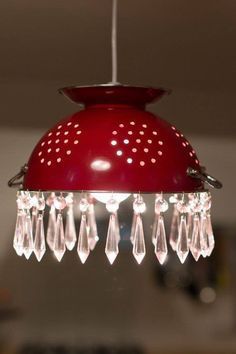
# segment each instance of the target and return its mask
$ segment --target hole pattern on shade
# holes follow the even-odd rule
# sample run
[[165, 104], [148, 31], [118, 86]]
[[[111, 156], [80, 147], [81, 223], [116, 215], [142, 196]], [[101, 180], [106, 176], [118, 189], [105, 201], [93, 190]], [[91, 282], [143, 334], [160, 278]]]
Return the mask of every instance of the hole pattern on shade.
[[[61, 162], [64, 158], [68, 158], [73, 153], [73, 149], [67, 147], [71, 146], [75, 148], [79, 143], [77, 136], [82, 134], [82, 129], [78, 130], [80, 125], [79, 123], [75, 123], [71, 120], [57, 126], [52, 131], [48, 132], [44, 140], [40, 143], [41, 149], [38, 153], [39, 162], [49, 167]], [[58, 147], [59, 143], [63, 143], [63, 146]], [[56, 153], [55, 158], [53, 157], [53, 153]]]
[[171, 126], [172, 130], [176, 137], [180, 142], [181, 146], [187, 149], [188, 155], [193, 159], [196, 164], [199, 164], [199, 160], [197, 159], [195, 151], [192, 149], [189, 143], [186, 139], [183, 134], [178, 131], [177, 130], [174, 126]]
[[[153, 127], [151, 125], [136, 121], [131, 121], [125, 122], [123, 121], [114, 126], [111, 132], [111, 137], [109, 142], [110, 146], [117, 147], [122, 147], [122, 149], [114, 149], [115, 155], [120, 158], [126, 163], [130, 165], [133, 164], [137, 164], [142, 167], [146, 165], [156, 164], [163, 154], [162, 147], [164, 144], [163, 140], [160, 140], [160, 135], [158, 131]], [[114, 135], [117, 138], [114, 141]], [[126, 137], [128, 134], [128, 138]]]

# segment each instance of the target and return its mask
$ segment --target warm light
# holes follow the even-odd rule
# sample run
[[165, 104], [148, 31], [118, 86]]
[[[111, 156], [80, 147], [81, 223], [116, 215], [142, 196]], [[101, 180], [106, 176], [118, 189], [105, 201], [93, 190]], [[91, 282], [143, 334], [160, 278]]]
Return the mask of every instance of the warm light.
[[129, 197], [132, 194], [124, 193], [116, 193], [104, 192], [102, 193], [91, 193], [92, 196], [97, 200], [101, 202], [106, 204], [111, 198], [113, 198], [119, 202], [117, 203], [120, 203]]

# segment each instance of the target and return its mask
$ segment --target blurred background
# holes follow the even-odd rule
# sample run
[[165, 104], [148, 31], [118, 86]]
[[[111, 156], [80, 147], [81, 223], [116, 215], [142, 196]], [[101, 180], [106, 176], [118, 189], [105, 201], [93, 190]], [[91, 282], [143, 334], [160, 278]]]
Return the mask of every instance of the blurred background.
[[[75, 251], [66, 253], [60, 265], [47, 251], [40, 265], [33, 255], [29, 261], [16, 256], [12, 243], [16, 214], [15, 191], [7, 188], [7, 182], [28, 159], [33, 147], [44, 131], [78, 108], [57, 93], [57, 88], [72, 84], [84, 85], [109, 82], [111, 78], [110, 42], [111, 0], [33, 0], [0, 0], [0, 160], [1, 166], [0, 183], [1, 197], [0, 220], [1, 227], [0, 248], [0, 353], [30, 354], [35, 353], [51, 353], [188, 354], [227, 354], [236, 353], [236, 227], [235, 193], [236, 151], [235, 97], [236, 91], [236, 21], [236, 0], [119, 0], [118, 34], [119, 66], [119, 82], [126, 83], [171, 88], [172, 94], [149, 108], [178, 127], [189, 139], [196, 150], [202, 165], [206, 165], [209, 172], [223, 182], [224, 189], [213, 193], [213, 206], [212, 217], [216, 241], [216, 247], [210, 259], [202, 259], [196, 264], [190, 256], [183, 266], [171, 252], [167, 264], [160, 267], [149, 243], [146, 257], [140, 267], [133, 258], [131, 245], [127, 238], [130, 229], [131, 217], [125, 206], [119, 216], [123, 238], [120, 247], [120, 253], [112, 268], [103, 253], [108, 220], [106, 215], [98, 220], [100, 241], [85, 265], [81, 264]], [[145, 236], [149, 238], [153, 215], [153, 204], [145, 214]]]

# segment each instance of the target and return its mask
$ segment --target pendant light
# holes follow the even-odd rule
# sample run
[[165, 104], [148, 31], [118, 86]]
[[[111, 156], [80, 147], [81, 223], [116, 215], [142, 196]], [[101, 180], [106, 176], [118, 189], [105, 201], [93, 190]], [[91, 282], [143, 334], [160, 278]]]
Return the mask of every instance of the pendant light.
[[[35, 147], [27, 164], [23, 166], [19, 173], [8, 182], [9, 186], [18, 186], [17, 199], [17, 217], [13, 245], [17, 254], [28, 258], [34, 253], [38, 261], [42, 259], [47, 247], [53, 252], [58, 261], [61, 261], [66, 250], [76, 249], [83, 264], [94, 249], [99, 239], [94, 205], [98, 202], [104, 203], [110, 216], [106, 238], [105, 253], [110, 263], [114, 262], [118, 255], [121, 240], [118, 217], [118, 210], [123, 201], [128, 198], [133, 198], [133, 218], [130, 222], [130, 240], [133, 246], [133, 255], [139, 265], [146, 254], [146, 243], [152, 242], [155, 254], [160, 264], [165, 262], [169, 246], [175, 251], [182, 264], [190, 252], [196, 261], [201, 256], [210, 256], [214, 247], [214, 238], [211, 223], [211, 196], [205, 185], [221, 189], [221, 183], [207, 173], [200, 163], [195, 152], [188, 141], [178, 129], [145, 109], [147, 104], [151, 104], [170, 92], [162, 88], [139, 87], [122, 85], [117, 82], [117, 0], [113, 0], [112, 17], [112, 82], [104, 85], [82, 87], [76, 86], [62, 88], [58, 91], [73, 102], [85, 108], [59, 122], [42, 137]], [[151, 234], [144, 234], [142, 217], [146, 210], [144, 197], [147, 193], [153, 193], [155, 199], [154, 220]], [[169, 236], [166, 232], [164, 216], [170, 205], [172, 206], [173, 214]], [[75, 214], [80, 210], [81, 219], [78, 235], [75, 226]], [[75, 202], [75, 193], [80, 193], [79, 201]], [[49, 215], [45, 226], [45, 214]], [[171, 194], [168, 200], [165, 194]], [[76, 202], [79, 208], [73, 208]]]

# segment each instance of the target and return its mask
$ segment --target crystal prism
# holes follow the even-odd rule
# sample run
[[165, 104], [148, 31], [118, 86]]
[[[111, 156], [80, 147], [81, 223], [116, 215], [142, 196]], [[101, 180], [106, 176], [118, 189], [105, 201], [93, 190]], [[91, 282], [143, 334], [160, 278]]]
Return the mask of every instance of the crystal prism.
[[17, 215], [15, 230], [13, 241], [13, 246], [18, 256], [22, 256], [23, 254], [23, 246], [24, 228], [24, 224], [25, 214], [23, 210], [18, 210]]
[[155, 246], [155, 253], [158, 260], [160, 264], [163, 264], [166, 259], [168, 251], [167, 246], [165, 228], [164, 223], [164, 219], [162, 215], [159, 215], [158, 220], [157, 229], [156, 227]]
[[110, 264], [113, 264], [117, 256], [119, 251], [118, 247], [117, 230], [116, 222], [116, 218], [115, 214], [111, 214], [110, 217], [107, 235], [106, 241], [105, 252]]
[[76, 237], [76, 233], [74, 217], [73, 210], [73, 205], [69, 205], [66, 217], [65, 240], [65, 242], [67, 249], [71, 251], [74, 247], [76, 243], [77, 238]]
[[214, 248], [215, 244], [215, 243], [212, 227], [211, 221], [211, 217], [210, 213], [207, 214], [206, 229], [208, 240], [208, 247], [207, 256], [210, 256]]
[[32, 225], [31, 218], [29, 210], [28, 210], [24, 220], [24, 235], [22, 247], [23, 247], [23, 252], [27, 260], [30, 257], [34, 249], [33, 237], [32, 232]]
[[205, 213], [202, 213], [200, 220], [200, 238], [201, 250], [201, 254], [204, 258], [207, 257], [208, 251], [208, 238], [206, 226], [207, 226], [207, 219]]
[[35, 237], [36, 229], [37, 220], [38, 212], [36, 207], [33, 207], [32, 210], [32, 222], [31, 220], [32, 226], [32, 233], [33, 237]]
[[97, 231], [96, 219], [95, 218], [94, 205], [91, 203], [89, 203], [89, 205], [87, 215], [88, 236], [89, 247], [91, 251], [94, 250], [95, 246], [99, 239]]
[[36, 257], [38, 261], [42, 261], [41, 260], [46, 250], [45, 238], [43, 220], [43, 216], [41, 213], [39, 214], [38, 215], [36, 229], [34, 244], [34, 252]]
[[156, 242], [157, 230], [158, 225], [159, 215], [155, 213], [154, 222], [153, 221], [152, 232], [152, 242], [155, 247]]
[[89, 244], [88, 239], [87, 227], [86, 218], [86, 214], [84, 213], [82, 213], [81, 220], [80, 229], [79, 233], [78, 240], [77, 252], [82, 263], [84, 264], [88, 257], [90, 252]]
[[65, 241], [64, 231], [63, 220], [61, 212], [59, 212], [57, 216], [56, 226], [54, 242], [53, 251], [58, 261], [60, 262], [66, 250]]
[[135, 212], [133, 215], [133, 217], [131, 229], [130, 238], [131, 243], [133, 244], [134, 240], [134, 236], [136, 227], [137, 215]]
[[192, 238], [190, 248], [190, 250], [195, 260], [198, 261], [199, 258], [201, 254], [201, 249], [200, 230], [200, 223], [199, 216], [196, 214], [193, 219], [193, 227]]
[[174, 206], [172, 219], [171, 224], [169, 240], [169, 242], [173, 250], [176, 251], [177, 247], [178, 237], [179, 219], [179, 213], [176, 204]]
[[145, 241], [144, 236], [142, 219], [140, 215], [138, 213], [137, 217], [134, 234], [133, 249], [133, 254], [138, 264], [142, 264], [141, 263], [146, 253]]
[[46, 237], [47, 243], [51, 250], [53, 251], [54, 249], [55, 236], [56, 228], [56, 210], [54, 205], [51, 205], [48, 222], [47, 233]]
[[189, 252], [189, 245], [188, 238], [186, 221], [186, 217], [185, 215], [181, 215], [179, 230], [178, 236], [177, 249], [176, 251], [181, 263], [183, 264], [185, 261]]

